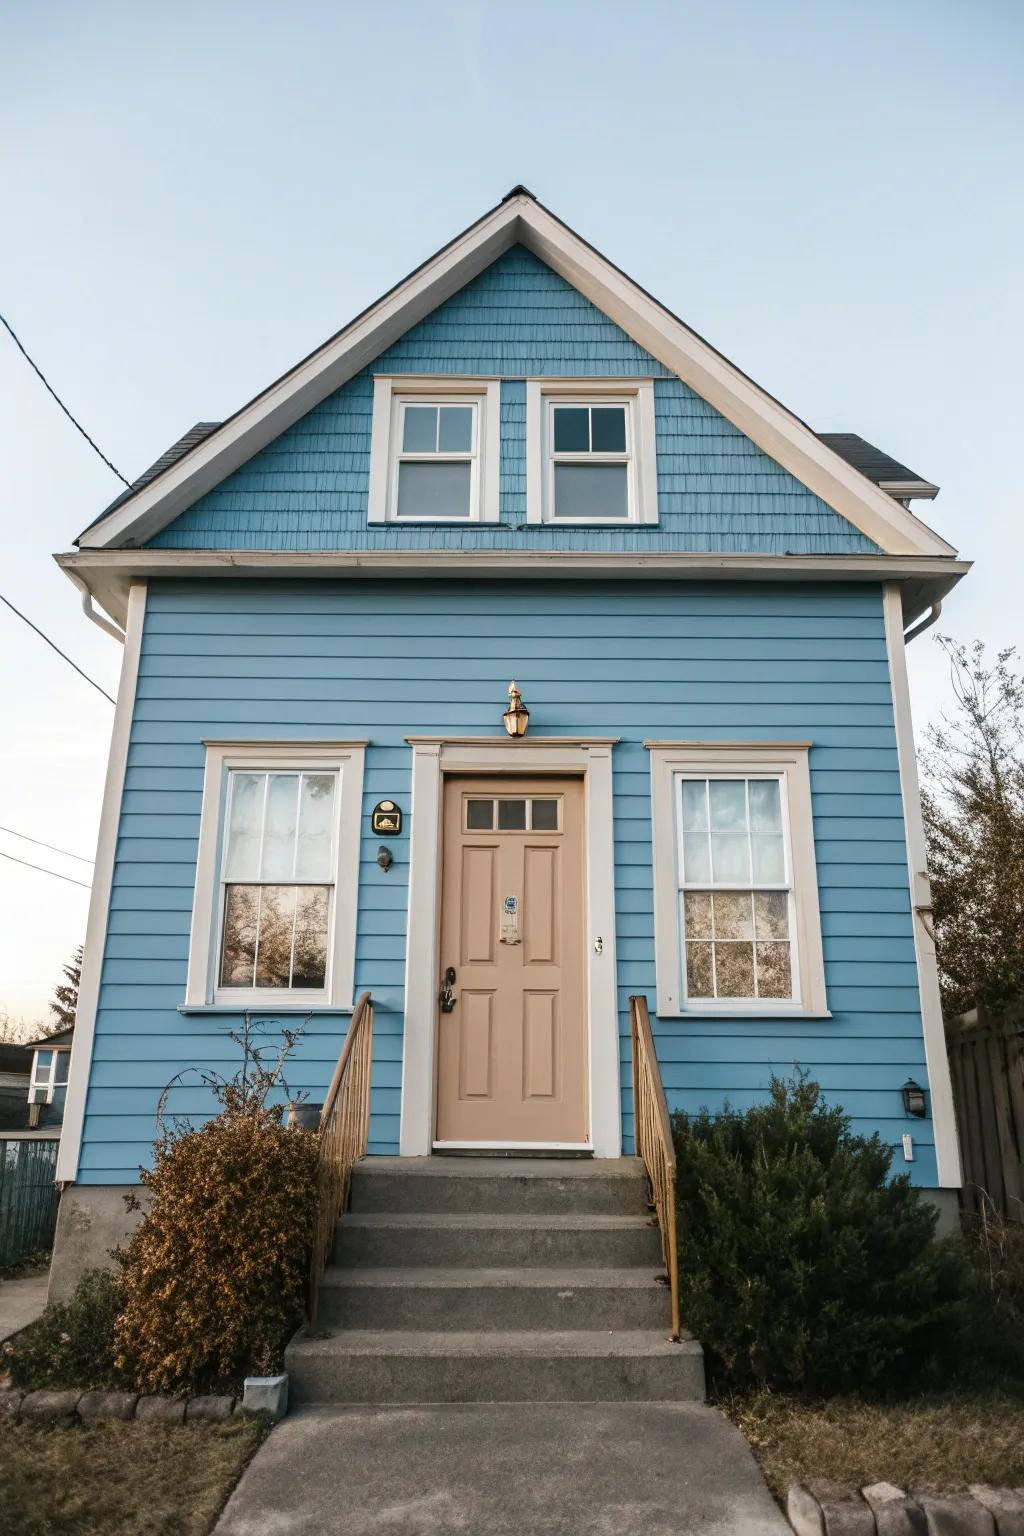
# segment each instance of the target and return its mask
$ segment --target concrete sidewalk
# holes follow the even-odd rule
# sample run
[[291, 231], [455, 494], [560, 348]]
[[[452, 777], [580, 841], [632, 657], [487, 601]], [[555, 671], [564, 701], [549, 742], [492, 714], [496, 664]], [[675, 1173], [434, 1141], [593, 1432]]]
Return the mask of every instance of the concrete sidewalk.
[[48, 1272], [0, 1281], [0, 1344], [33, 1322], [42, 1314], [46, 1304], [48, 1281]]
[[276, 1428], [249, 1466], [217, 1526], [215, 1536], [491, 1536], [784, 1536], [790, 1528], [775, 1504], [742, 1436], [717, 1410], [690, 1403], [515, 1403], [388, 1407], [317, 1407], [297, 1411]]

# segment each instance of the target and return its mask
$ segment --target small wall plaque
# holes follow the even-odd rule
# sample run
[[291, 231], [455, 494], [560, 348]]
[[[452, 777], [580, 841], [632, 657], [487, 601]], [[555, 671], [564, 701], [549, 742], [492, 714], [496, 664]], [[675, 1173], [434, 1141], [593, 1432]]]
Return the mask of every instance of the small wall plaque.
[[400, 834], [402, 825], [402, 813], [399, 807], [393, 802], [389, 800], [383, 800], [374, 807], [371, 818], [372, 833], [379, 836], [394, 836]]

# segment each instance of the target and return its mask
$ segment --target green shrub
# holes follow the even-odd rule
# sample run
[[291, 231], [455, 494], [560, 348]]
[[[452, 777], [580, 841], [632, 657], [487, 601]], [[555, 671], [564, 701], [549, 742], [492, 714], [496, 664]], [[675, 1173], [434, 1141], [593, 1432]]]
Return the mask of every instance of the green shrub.
[[704, 1346], [713, 1382], [720, 1389], [742, 1390], [756, 1385], [801, 1392], [864, 1389], [911, 1379], [918, 1383], [942, 1361], [950, 1361], [961, 1333], [968, 1279], [957, 1245], [934, 1241], [937, 1212], [903, 1176], [889, 1178], [892, 1151], [877, 1138], [853, 1136], [843, 1110], [823, 1104], [818, 1085], [800, 1077], [788, 1083], [773, 1078], [768, 1102], [746, 1111], [674, 1117], [678, 1178], [681, 1289], [684, 1320]]
[[154, 1147], [154, 1166], [140, 1177], [152, 1200], [142, 1221], [119, 1256], [125, 1301], [115, 1331], [119, 1367], [133, 1370], [139, 1387], [149, 1390], [199, 1389], [235, 1382], [250, 1370], [261, 1373], [279, 1368], [285, 1342], [302, 1318], [316, 1206], [319, 1135], [281, 1125], [279, 1108], [266, 1102], [272, 1090], [281, 1086], [280, 1068], [295, 1035], [283, 1030], [284, 1045], [272, 1071], [265, 1068], [247, 1030], [239, 1039], [244, 1058], [240, 1076], [228, 1083], [207, 1078], [221, 1104], [220, 1114], [199, 1128], [164, 1125]]
[[104, 1270], [85, 1271], [68, 1303], [47, 1307], [40, 1319], [4, 1346], [3, 1362], [10, 1370], [14, 1384], [27, 1390], [47, 1388], [110, 1388], [129, 1385], [124, 1373], [115, 1366], [114, 1330], [122, 1299], [119, 1277]]

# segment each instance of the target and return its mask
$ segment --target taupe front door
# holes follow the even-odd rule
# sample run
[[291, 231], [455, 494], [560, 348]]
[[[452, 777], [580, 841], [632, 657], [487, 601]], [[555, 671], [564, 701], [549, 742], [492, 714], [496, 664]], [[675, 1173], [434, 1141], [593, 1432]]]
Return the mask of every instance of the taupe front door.
[[584, 977], [583, 786], [580, 778], [453, 778], [445, 782], [440, 953], [442, 978], [451, 969], [450, 1006], [440, 1005], [436, 1141], [457, 1144], [585, 1144], [588, 1140], [588, 1046]]

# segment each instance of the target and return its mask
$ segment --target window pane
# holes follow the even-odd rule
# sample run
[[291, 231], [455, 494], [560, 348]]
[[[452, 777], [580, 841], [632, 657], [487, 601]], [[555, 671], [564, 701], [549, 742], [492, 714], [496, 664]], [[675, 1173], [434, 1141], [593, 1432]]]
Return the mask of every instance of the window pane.
[[293, 878], [298, 800], [299, 774], [271, 774], [268, 782], [261, 868], [260, 875], [263, 880], [289, 880]]
[[758, 990], [759, 996], [763, 998], [786, 998], [792, 996], [792, 988], [790, 958], [790, 946], [786, 943], [757, 944]]
[[755, 932], [757, 940], [787, 939], [789, 935], [788, 914], [788, 894], [784, 892], [763, 892], [754, 894]]
[[453, 517], [468, 518], [471, 510], [470, 504], [471, 467], [468, 462], [446, 463], [403, 462], [400, 466], [397, 511], [398, 517], [445, 518]]
[[252, 885], [232, 885], [227, 888], [223, 933], [220, 987], [249, 987], [253, 985], [260, 888]]
[[436, 452], [438, 407], [434, 406], [406, 406], [404, 412], [403, 452], [431, 453]]
[[750, 817], [752, 829], [756, 831], [782, 831], [780, 789], [779, 780], [757, 780], [751, 779], [749, 783]]
[[608, 519], [624, 519], [628, 516], [627, 471], [624, 465], [556, 464], [554, 473], [555, 483], [555, 498], [554, 513], [555, 517], [601, 520]]
[[710, 893], [702, 892], [686, 892], [684, 899], [684, 912], [685, 934], [688, 939], [710, 939], [712, 935], [712, 910]]
[[262, 820], [266, 774], [233, 772], [231, 776], [230, 817], [225, 864], [225, 878], [229, 880], [252, 880], [259, 878], [260, 835]]
[[70, 1051], [58, 1051], [56, 1054], [56, 1061], [55, 1082], [58, 1084], [66, 1084], [68, 1080], [70, 1057]]
[[684, 878], [687, 882], [708, 882], [711, 877], [711, 866], [707, 834], [699, 833], [684, 834], [683, 852]]
[[750, 863], [748, 839], [745, 833], [713, 833], [711, 838], [714, 881], [720, 884], [748, 884], [750, 880]]
[[736, 997], [753, 998], [754, 992], [753, 945], [748, 943], [721, 943], [716, 941], [714, 946], [717, 989], [718, 997]]
[[296, 879], [310, 881], [330, 881], [333, 876], [331, 861], [335, 779], [335, 774], [307, 774], [302, 775], [299, 811], [298, 839], [295, 872]]
[[689, 997], [714, 997], [714, 990], [712, 960], [712, 944], [704, 942], [688, 942], [686, 945], [687, 993]]
[[785, 866], [783, 840], [781, 835], [754, 835], [752, 839], [755, 881], [765, 883], [782, 883], [785, 878]]
[[326, 979], [329, 893], [325, 886], [298, 887], [297, 896], [292, 983], [293, 988], [323, 988]]
[[526, 800], [498, 800], [498, 830], [525, 830], [526, 824]]
[[467, 830], [491, 830], [493, 826], [493, 801], [489, 799], [472, 799], [467, 801]]
[[589, 452], [589, 413], [587, 407], [554, 407], [554, 452]]
[[750, 892], [721, 892], [715, 894], [713, 902], [714, 918], [714, 931], [716, 939], [735, 940], [749, 940], [753, 938], [752, 902]]
[[288, 988], [291, 969], [292, 934], [295, 910], [296, 890], [295, 886], [263, 886], [260, 907], [259, 932], [256, 965], [256, 987]]
[[444, 452], [463, 452], [468, 453], [472, 451], [473, 422], [473, 409], [469, 406], [447, 406], [440, 408], [439, 451]]
[[744, 781], [711, 780], [709, 793], [711, 826], [713, 830], [728, 831], [746, 829], [746, 789]]
[[37, 1083], [49, 1084], [54, 1054], [51, 1049], [37, 1053], [34, 1077]]
[[684, 831], [697, 830], [705, 830], [707, 826], [706, 780], [690, 781], [684, 780], [682, 786], [682, 810]]
[[614, 407], [593, 407], [591, 414], [591, 447], [593, 452], [626, 452], [625, 408], [621, 406]]
[[558, 825], [558, 801], [554, 799], [533, 799], [532, 804], [532, 818], [531, 825], [534, 830], [549, 831], [557, 831]]

